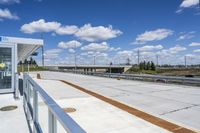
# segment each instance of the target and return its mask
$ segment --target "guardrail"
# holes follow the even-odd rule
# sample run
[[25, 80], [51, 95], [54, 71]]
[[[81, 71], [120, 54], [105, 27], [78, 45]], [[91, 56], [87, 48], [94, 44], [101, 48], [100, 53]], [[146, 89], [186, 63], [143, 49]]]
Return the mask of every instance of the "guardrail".
[[182, 77], [168, 76], [154, 75], [138, 74], [129, 74], [113, 73], [109, 73], [95, 72], [85, 71], [87, 72], [81, 71], [74, 71], [58, 70], [54, 70], [56, 71], [63, 72], [67, 72], [79, 74], [90, 75], [104, 77], [114, 78], [123, 79], [134, 80], [151, 81], [155, 82], [172, 83], [177, 83], [182, 84], [195, 85], [200, 86], [200, 78], [194, 78]]
[[[38, 95], [40, 95], [40, 96], [48, 108], [48, 132], [51, 133], [57, 133], [57, 121], [60, 122], [63, 127], [67, 133], [85, 133], [85, 132], [69, 115], [65, 113], [61, 107], [45, 92], [45, 90], [40, 87], [28, 74], [24, 74], [23, 79], [23, 99], [24, 111], [26, 115], [29, 127], [31, 127], [31, 132], [36, 133], [43, 133], [43, 129], [42, 129], [40, 124], [38, 120]], [[31, 100], [32, 97], [32, 102]]]

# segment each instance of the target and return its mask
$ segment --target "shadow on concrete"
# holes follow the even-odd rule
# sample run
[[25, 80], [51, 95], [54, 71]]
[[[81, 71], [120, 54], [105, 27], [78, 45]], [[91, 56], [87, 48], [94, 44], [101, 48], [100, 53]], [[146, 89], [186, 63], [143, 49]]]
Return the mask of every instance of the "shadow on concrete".
[[19, 79], [19, 90], [21, 97], [23, 94], [23, 79]]

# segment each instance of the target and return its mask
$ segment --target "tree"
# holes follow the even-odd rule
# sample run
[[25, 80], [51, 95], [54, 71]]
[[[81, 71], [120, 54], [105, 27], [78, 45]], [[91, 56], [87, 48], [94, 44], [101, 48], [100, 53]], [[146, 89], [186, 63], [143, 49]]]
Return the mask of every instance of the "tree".
[[140, 62], [139, 66], [140, 70], [145, 70], [146, 62], [144, 61], [145, 62]]
[[130, 65], [131, 60], [129, 59], [131, 58], [127, 58], [127, 62], [126, 65]]
[[146, 67], [146, 70], [150, 70], [151, 68], [151, 64], [148, 60]]
[[22, 65], [23, 64], [21, 60], [18, 64], [18, 65]]
[[151, 61], [151, 70], [155, 71], [156, 69], [156, 68], [155, 64]]

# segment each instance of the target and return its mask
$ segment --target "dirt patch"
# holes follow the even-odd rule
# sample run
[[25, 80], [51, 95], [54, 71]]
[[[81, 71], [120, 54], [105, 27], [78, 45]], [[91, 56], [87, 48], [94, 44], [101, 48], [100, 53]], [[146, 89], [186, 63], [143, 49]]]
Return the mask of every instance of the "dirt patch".
[[74, 108], [63, 108], [64, 112], [68, 113], [72, 113], [76, 111], [76, 109]]

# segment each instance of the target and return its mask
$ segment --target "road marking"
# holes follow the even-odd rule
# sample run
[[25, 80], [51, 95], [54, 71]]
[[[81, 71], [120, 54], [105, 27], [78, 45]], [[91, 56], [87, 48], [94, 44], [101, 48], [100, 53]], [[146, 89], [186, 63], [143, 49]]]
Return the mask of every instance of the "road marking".
[[195, 131], [191, 129], [184, 127], [180, 126], [176, 124], [163, 119], [157, 117], [142, 111], [135, 108], [129, 106], [125, 104], [115, 100], [109, 98], [94, 92], [84, 88], [80, 86], [70, 82], [64, 80], [60, 80], [60, 81], [73, 87], [83, 92], [95, 97], [112, 105], [129, 113], [142, 119], [151, 123], [167, 130], [171, 132], [178, 133], [200, 133], [199, 131]]

